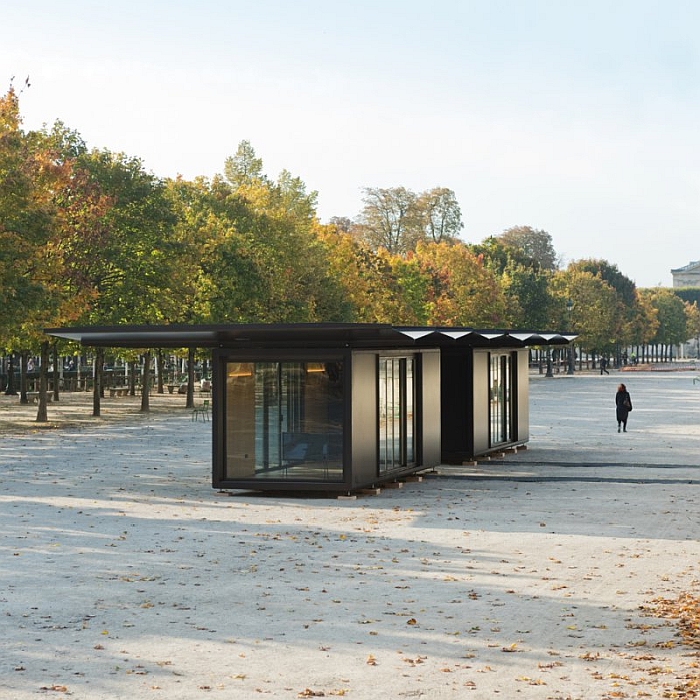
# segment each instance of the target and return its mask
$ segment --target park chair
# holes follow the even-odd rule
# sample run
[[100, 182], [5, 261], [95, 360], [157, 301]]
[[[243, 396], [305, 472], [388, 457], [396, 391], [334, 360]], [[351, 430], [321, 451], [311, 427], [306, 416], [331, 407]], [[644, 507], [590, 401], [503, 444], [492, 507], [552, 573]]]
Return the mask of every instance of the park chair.
[[192, 412], [192, 420], [195, 421], [199, 420], [200, 415], [203, 422], [210, 420], [209, 409], [210, 404], [209, 400], [204, 400], [201, 406], [195, 407]]

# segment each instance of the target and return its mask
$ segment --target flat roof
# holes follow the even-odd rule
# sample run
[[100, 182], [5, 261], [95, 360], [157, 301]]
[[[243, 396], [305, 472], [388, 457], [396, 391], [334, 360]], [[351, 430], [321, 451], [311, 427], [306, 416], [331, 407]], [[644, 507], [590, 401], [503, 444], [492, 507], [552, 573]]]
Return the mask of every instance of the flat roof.
[[93, 347], [165, 348], [320, 347], [341, 347], [370, 348], [415, 346], [420, 347], [464, 346], [471, 347], [522, 347], [536, 345], [565, 345], [574, 340], [577, 335], [551, 332], [492, 329], [477, 329], [469, 327], [428, 327], [394, 326], [390, 324], [338, 323], [289, 323], [291, 324], [140, 325], [88, 326], [44, 329], [48, 335]]

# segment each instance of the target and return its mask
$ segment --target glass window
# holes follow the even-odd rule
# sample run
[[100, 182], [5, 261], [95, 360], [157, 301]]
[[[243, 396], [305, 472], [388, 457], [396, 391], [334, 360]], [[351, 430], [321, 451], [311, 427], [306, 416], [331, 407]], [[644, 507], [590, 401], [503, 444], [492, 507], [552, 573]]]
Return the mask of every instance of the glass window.
[[380, 357], [379, 362], [379, 389], [378, 393], [379, 407], [379, 470], [381, 474], [415, 464], [415, 437], [414, 414], [415, 390], [413, 357]]
[[225, 429], [226, 433], [226, 478], [233, 479], [265, 478], [276, 479], [336, 481], [343, 479], [343, 363], [335, 361], [268, 362], [227, 362], [226, 369]]
[[512, 408], [511, 395], [512, 373], [512, 358], [510, 354], [491, 354], [490, 359], [490, 440], [491, 446], [512, 441]]

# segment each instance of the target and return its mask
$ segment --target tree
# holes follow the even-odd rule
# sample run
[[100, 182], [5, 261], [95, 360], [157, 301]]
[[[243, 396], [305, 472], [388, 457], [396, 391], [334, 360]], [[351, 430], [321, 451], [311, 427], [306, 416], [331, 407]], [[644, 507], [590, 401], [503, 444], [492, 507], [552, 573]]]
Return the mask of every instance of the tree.
[[507, 302], [495, 276], [484, 265], [482, 259], [478, 258], [465, 246], [460, 244], [450, 245], [444, 242], [439, 244], [431, 243], [419, 243], [415, 254], [422, 271], [430, 277], [430, 285], [427, 296], [428, 312], [428, 324], [466, 326], [497, 326], [503, 323], [507, 316]]
[[[1, 242], [0, 269], [9, 273], [2, 281], [2, 289], [7, 296], [0, 312], [0, 332], [9, 348], [18, 350], [24, 359], [31, 353], [41, 352], [42, 360], [37, 421], [47, 421], [46, 395], [49, 341], [42, 328], [68, 323], [76, 317], [85, 302], [86, 295], [83, 289], [74, 289], [64, 243], [65, 222], [63, 215], [66, 193], [72, 189], [75, 157], [80, 149], [80, 140], [58, 123], [52, 132], [38, 131], [25, 133], [21, 131], [16, 95], [11, 91], [0, 103], [0, 234]], [[23, 380], [22, 400], [26, 400], [26, 385]], [[9, 311], [12, 315], [3, 319], [3, 311]]]
[[685, 302], [687, 302], [691, 304], [696, 303], [700, 304], [700, 287], [684, 287], [680, 288], [673, 288], [673, 292], [678, 296]]
[[540, 265], [530, 257], [520, 248], [511, 246], [499, 237], [491, 236], [476, 244], [468, 244], [468, 248], [475, 255], [482, 258], [485, 266], [492, 270], [498, 276], [502, 275], [508, 267], [516, 266], [529, 268], [535, 271], [540, 271]]
[[160, 323], [177, 321], [181, 318], [179, 262], [182, 246], [174, 234], [176, 221], [171, 202], [167, 197], [165, 183], [145, 171], [139, 159], [109, 152], [93, 150], [80, 162], [99, 189], [111, 199], [108, 209], [102, 217], [102, 223], [105, 227], [101, 240], [101, 249], [90, 251], [94, 259], [93, 281], [98, 293], [86, 322], [107, 324], [128, 323]]
[[435, 188], [421, 194], [416, 204], [419, 213], [422, 217], [425, 240], [437, 243], [446, 242], [456, 239], [463, 227], [460, 208], [453, 191], [446, 188]]
[[409, 325], [429, 325], [432, 308], [430, 302], [431, 285], [433, 281], [429, 269], [422, 264], [418, 255], [410, 253], [406, 256], [390, 256], [384, 251], [380, 251], [379, 255], [385, 255], [388, 263], [391, 267], [391, 287], [395, 289], [394, 317], [391, 322]]
[[542, 230], [536, 230], [529, 226], [516, 226], [506, 230], [496, 238], [505, 245], [520, 250], [543, 270], [555, 271], [558, 267], [558, 259], [552, 244], [552, 239], [550, 234]]
[[315, 217], [318, 197], [318, 193], [314, 191], [307, 193], [305, 184], [299, 177], [295, 177], [285, 169], [279, 175], [274, 192], [277, 206], [283, 211], [294, 216], [298, 220], [306, 220], [310, 221]]
[[628, 306], [632, 307], [636, 300], [636, 286], [634, 282], [620, 271], [616, 265], [602, 259], [582, 259], [570, 264], [570, 269], [576, 269], [589, 272], [608, 283], [616, 292], [623, 303]]
[[376, 323], [398, 323], [410, 316], [410, 310], [406, 309], [402, 299], [402, 271], [396, 269], [396, 264], [404, 259], [397, 256], [391, 256], [385, 250], [375, 251], [351, 234], [341, 233], [329, 226], [319, 234], [322, 242], [326, 247], [329, 264], [328, 274], [341, 289], [344, 303], [344, 312], [340, 319], [349, 322]]
[[[651, 339], [651, 343], [662, 345], [668, 348], [685, 342], [689, 337], [685, 304], [671, 289], [663, 288], [655, 288], [647, 291], [651, 305], [657, 310], [658, 326], [655, 336]], [[666, 353], [663, 358], [666, 359]]]
[[644, 293], [644, 290], [637, 290], [634, 313], [631, 321], [629, 325], [629, 345], [640, 346], [644, 346], [651, 342], [655, 335], [658, 329], [658, 310], [652, 305], [650, 296]]
[[693, 338], [696, 344], [696, 351], [700, 356], [700, 310], [696, 301], [691, 304], [685, 301], [686, 316], [687, 322], [686, 321], [687, 329], [688, 339]]
[[262, 170], [263, 165], [262, 160], [256, 157], [255, 151], [249, 141], [243, 140], [239, 144], [235, 155], [226, 159], [224, 166], [224, 174], [229, 183], [236, 188], [252, 184], [254, 181], [263, 179], [264, 177]]
[[328, 222], [330, 226], [334, 227], [335, 230], [342, 233], [351, 233], [355, 229], [356, 225], [352, 220], [347, 217], [337, 217], [335, 216], [330, 218], [329, 222]]
[[41, 170], [46, 162], [41, 151], [32, 147], [32, 140], [22, 131], [18, 96], [11, 87], [6, 94], [0, 98], [0, 338], [4, 338], [4, 345], [8, 348], [12, 330], [26, 312], [41, 302], [42, 288], [36, 277], [36, 253], [46, 241], [51, 223], [50, 209], [48, 205], [49, 193], [41, 185]]
[[614, 290], [616, 295], [615, 312], [615, 328], [614, 337], [616, 342], [617, 360], [620, 364], [622, 348], [631, 345], [638, 329], [638, 316], [644, 312], [639, 306], [637, 289], [635, 283], [621, 272], [616, 265], [602, 259], [583, 259], [571, 263], [568, 269], [589, 272], [605, 282]]
[[374, 251], [383, 248], [391, 254], [402, 255], [413, 249], [422, 234], [417, 195], [404, 187], [386, 188], [365, 188], [363, 201], [364, 207], [360, 216], [360, 236]]
[[364, 188], [363, 207], [356, 224], [335, 216], [330, 222], [336, 224], [338, 230], [352, 233], [372, 249], [377, 252], [381, 247], [392, 255], [405, 255], [414, 251], [419, 242], [455, 242], [463, 226], [460, 207], [452, 190], [442, 187], [434, 188], [418, 194], [404, 187], [387, 188]]
[[320, 239], [319, 232], [323, 229], [315, 215], [315, 193], [308, 194], [303, 182], [284, 170], [277, 182], [273, 182], [258, 171], [258, 176], [246, 184], [236, 187], [216, 178], [210, 183], [200, 180], [195, 183], [178, 183], [171, 186], [178, 202], [175, 206], [186, 223], [184, 230], [198, 242], [199, 255], [192, 274], [197, 280], [193, 302], [199, 319], [211, 322], [250, 322], [333, 321], [346, 317], [347, 304], [342, 295], [342, 288], [335, 277], [329, 274], [328, 245]]
[[[568, 270], [555, 272], [551, 280], [551, 292], [553, 303], [551, 308], [550, 325], [554, 328], [564, 328], [578, 335], [577, 341], [582, 348], [591, 353], [595, 354], [611, 352], [615, 348], [617, 321], [617, 299], [615, 291], [607, 282], [587, 271], [583, 271], [572, 265]], [[571, 311], [567, 310], [571, 301]]]
[[533, 269], [513, 262], [506, 266], [500, 278], [500, 283], [504, 293], [509, 302], [508, 320], [510, 325], [519, 328], [537, 330], [547, 329], [550, 317], [551, 300], [550, 289], [550, 273]]
[[542, 269], [540, 265], [519, 248], [510, 246], [499, 238], [492, 236], [478, 244], [472, 244], [467, 246], [497, 278], [508, 301], [508, 321], [510, 325], [520, 328], [543, 329], [548, 326], [551, 300], [549, 290], [550, 271]]
[[[145, 171], [140, 160], [105, 150], [93, 150], [79, 160], [79, 166], [84, 169], [91, 185], [108, 197], [108, 205], [100, 220], [99, 248], [83, 246], [83, 254], [92, 260], [89, 268], [90, 282], [95, 292], [94, 300], [82, 316], [81, 321], [88, 324], [164, 323], [181, 321], [183, 314], [183, 284], [188, 281], [181, 273], [180, 257], [183, 253], [183, 244], [175, 235], [175, 216], [163, 182]], [[95, 385], [95, 414], [99, 414], [99, 387]], [[148, 409], [146, 397], [143, 411]]]

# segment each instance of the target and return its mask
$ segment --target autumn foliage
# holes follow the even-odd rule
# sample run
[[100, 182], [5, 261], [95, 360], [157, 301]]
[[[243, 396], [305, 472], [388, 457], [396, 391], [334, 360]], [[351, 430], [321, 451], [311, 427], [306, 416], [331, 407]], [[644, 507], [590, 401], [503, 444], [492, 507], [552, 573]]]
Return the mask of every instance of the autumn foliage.
[[40, 131], [23, 131], [17, 93], [11, 88], [0, 99], [0, 342], [6, 351], [36, 353], [46, 339], [43, 328], [70, 324], [270, 322], [373, 322], [565, 331], [577, 334], [581, 350], [595, 354], [608, 353], [619, 345], [680, 342], [697, 327], [697, 310], [664, 289], [643, 293], [612, 264], [599, 260], [579, 261], [561, 270], [549, 233], [519, 225], [475, 245], [461, 240], [462, 213], [451, 189], [440, 187], [418, 194], [404, 188], [365, 188], [364, 208], [354, 220], [338, 217], [323, 225], [315, 214], [318, 195], [285, 169], [275, 180], [264, 173], [263, 163], [247, 140], [224, 162], [224, 173], [209, 179], [162, 179], [146, 171], [139, 158], [87, 147], [79, 135], [60, 122]]

